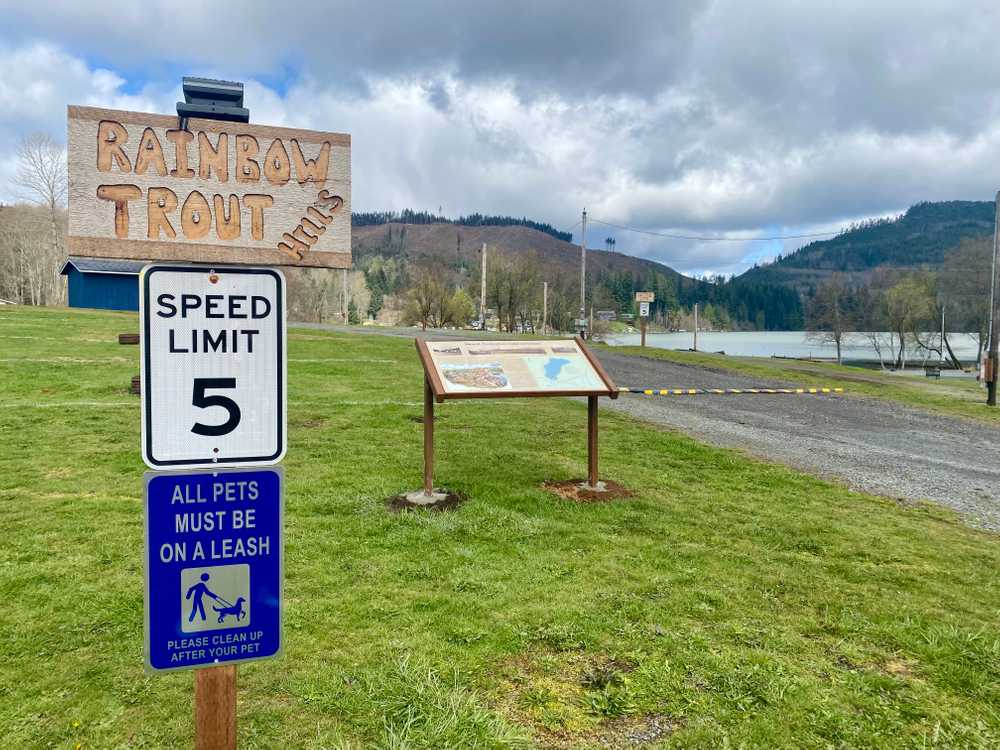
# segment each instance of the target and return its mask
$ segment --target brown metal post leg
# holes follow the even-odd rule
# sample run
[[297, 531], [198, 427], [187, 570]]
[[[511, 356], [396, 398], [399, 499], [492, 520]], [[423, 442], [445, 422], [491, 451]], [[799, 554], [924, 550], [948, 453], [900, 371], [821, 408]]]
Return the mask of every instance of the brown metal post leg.
[[992, 355], [988, 355], [989, 372], [992, 373], [990, 377], [987, 381], [987, 406], [997, 406], [998, 376], [998, 359]]
[[588, 396], [588, 482], [591, 487], [597, 486], [598, 478], [598, 396]]
[[434, 397], [432, 388], [429, 380], [425, 378], [424, 399], [424, 416], [423, 420], [424, 430], [424, 494], [430, 496], [433, 492], [434, 431]]
[[195, 717], [195, 750], [236, 750], [236, 665], [198, 669], [194, 671]]

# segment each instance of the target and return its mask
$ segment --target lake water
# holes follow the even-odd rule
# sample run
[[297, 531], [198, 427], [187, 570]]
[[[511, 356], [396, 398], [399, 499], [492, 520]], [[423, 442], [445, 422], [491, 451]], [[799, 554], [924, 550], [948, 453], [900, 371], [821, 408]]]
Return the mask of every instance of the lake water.
[[[810, 339], [805, 331], [762, 332], [702, 332], [698, 333], [698, 350], [706, 352], [724, 351], [728, 355], [769, 357], [773, 356], [796, 357], [836, 358], [836, 347], [832, 344], [822, 344]], [[842, 347], [842, 355], [845, 360], [878, 361], [878, 355], [863, 334], [849, 336]], [[693, 332], [657, 333], [647, 335], [647, 346], [668, 349], [690, 349], [693, 345]], [[949, 334], [948, 338], [954, 352], [964, 364], [971, 365], [975, 361], [977, 346], [975, 340], [965, 334]], [[615, 345], [639, 346], [641, 336], [636, 333], [607, 336], [607, 343]], [[919, 366], [926, 352], [908, 350], [907, 361]], [[890, 357], [888, 351], [884, 350], [883, 357]], [[932, 354], [929, 359], [936, 360], [938, 355]]]

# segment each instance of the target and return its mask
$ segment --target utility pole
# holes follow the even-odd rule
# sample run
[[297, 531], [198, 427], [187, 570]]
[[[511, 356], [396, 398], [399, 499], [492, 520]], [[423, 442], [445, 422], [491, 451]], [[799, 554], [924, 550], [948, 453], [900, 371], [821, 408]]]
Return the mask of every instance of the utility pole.
[[941, 336], [939, 356], [939, 368], [943, 367], [945, 343], [945, 308], [944, 303], [942, 300], [941, 313]]
[[547, 301], [548, 283], [546, 280], [543, 284], [543, 304], [542, 327], [542, 336], [547, 335]]
[[693, 350], [696, 351], [698, 350], [698, 345], [697, 341], [698, 337], [698, 330], [699, 326], [698, 319], [698, 303], [694, 303], [694, 337]]
[[1000, 368], [1000, 358], [998, 350], [998, 329], [1000, 329], [1000, 299], [998, 299], [998, 287], [1000, 287], [1000, 263], [998, 257], [1000, 241], [1000, 191], [996, 197], [996, 207], [991, 282], [989, 342], [989, 352], [987, 362], [987, 388], [988, 392], [987, 405], [995, 407], [997, 403], [997, 381]]
[[480, 310], [480, 331], [485, 331], [486, 327], [486, 268], [487, 244], [483, 242], [481, 254], [481, 287]]
[[[587, 213], [585, 208], [582, 213], [581, 244], [581, 283], [580, 296], [580, 321], [586, 320], [586, 290], [585, 286], [586, 282], [586, 229]], [[586, 330], [581, 330], [581, 337], [586, 338]], [[580, 324], [585, 326], [585, 323]]]

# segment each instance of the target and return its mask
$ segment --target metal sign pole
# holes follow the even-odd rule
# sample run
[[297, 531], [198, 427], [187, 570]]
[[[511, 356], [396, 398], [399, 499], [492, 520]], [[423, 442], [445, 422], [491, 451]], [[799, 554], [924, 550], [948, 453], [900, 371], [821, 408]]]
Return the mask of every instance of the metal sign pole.
[[590, 487], [596, 487], [599, 475], [598, 468], [598, 396], [588, 396], [588, 483]]
[[698, 311], [698, 303], [694, 303], [694, 330], [693, 347], [693, 351], [698, 352], [698, 330], [699, 326]]
[[228, 665], [194, 670], [195, 714], [195, 750], [236, 750], [236, 665]]
[[486, 273], [487, 251], [487, 244], [482, 242], [481, 261], [481, 283], [480, 306], [480, 331], [486, 331]]
[[424, 430], [424, 496], [431, 496], [433, 492], [434, 431], [434, 394], [429, 378], [425, 377], [424, 400], [424, 416], [423, 420]]
[[1000, 329], [1000, 299], [998, 295], [1000, 291], [1000, 247], [1000, 191], [996, 197], [996, 204], [991, 281], [989, 332], [988, 340], [989, 344], [987, 359], [988, 363], [987, 374], [987, 405], [994, 407], [997, 405], [997, 388], [1000, 375]]
[[548, 281], [543, 282], [543, 304], [542, 327], [542, 336], [547, 335], [547, 301]]
[[650, 305], [655, 299], [655, 293], [651, 292], [635, 292], [635, 301], [639, 303], [638, 312], [641, 341], [641, 347], [646, 347], [646, 337], [648, 322], [650, 314]]

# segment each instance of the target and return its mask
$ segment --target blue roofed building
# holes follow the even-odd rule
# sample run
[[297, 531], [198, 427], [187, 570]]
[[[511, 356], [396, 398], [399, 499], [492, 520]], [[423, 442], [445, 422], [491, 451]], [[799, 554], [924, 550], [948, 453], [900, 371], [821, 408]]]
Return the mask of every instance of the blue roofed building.
[[138, 276], [147, 261], [70, 257], [63, 266], [60, 273], [68, 277], [68, 301], [70, 307], [133, 311], [139, 311], [139, 285]]

